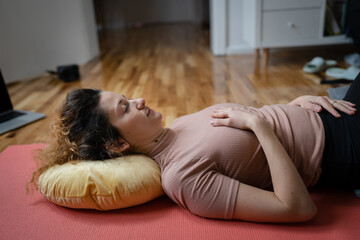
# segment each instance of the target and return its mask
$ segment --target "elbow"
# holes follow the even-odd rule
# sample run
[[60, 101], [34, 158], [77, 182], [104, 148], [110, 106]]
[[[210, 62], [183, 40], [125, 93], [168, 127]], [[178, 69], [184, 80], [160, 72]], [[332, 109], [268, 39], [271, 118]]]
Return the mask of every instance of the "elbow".
[[293, 221], [296, 222], [305, 222], [310, 220], [315, 217], [315, 216], [317, 213], [317, 208], [314, 203], [312, 203], [307, 206], [296, 208], [296, 210], [292, 211]]
[[315, 217], [315, 214], [316, 216], [318, 210], [317, 209], [316, 205], [313, 202], [312, 206], [308, 207], [310, 208], [305, 211], [304, 221], [308, 221]]

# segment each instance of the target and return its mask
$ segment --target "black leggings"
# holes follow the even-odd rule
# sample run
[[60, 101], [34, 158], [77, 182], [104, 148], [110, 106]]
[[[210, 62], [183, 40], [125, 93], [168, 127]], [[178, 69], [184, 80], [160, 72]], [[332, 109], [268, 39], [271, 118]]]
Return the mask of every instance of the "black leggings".
[[349, 101], [356, 104], [357, 111], [354, 117], [341, 112], [341, 118], [335, 118], [328, 112], [324, 110], [319, 113], [323, 123], [325, 132], [325, 147], [323, 155], [323, 160], [321, 166], [323, 170], [319, 180], [318, 185], [347, 189], [360, 189], [360, 74], [359, 74], [349, 88], [343, 100]]

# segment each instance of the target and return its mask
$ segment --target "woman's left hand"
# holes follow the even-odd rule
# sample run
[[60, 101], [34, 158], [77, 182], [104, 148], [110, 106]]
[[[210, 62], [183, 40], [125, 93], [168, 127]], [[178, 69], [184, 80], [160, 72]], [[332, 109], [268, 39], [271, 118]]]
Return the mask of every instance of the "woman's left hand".
[[355, 104], [352, 103], [347, 101], [341, 100], [336, 100], [329, 98], [331, 97], [323, 96], [314, 96], [307, 95], [303, 96], [300, 96], [288, 104], [290, 105], [294, 105], [302, 107], [306, 109], [311, 110], [317, 112], [321, 112], [323, 108], [325, 109], [335, 117], [340, 119], [341, 115], [338, 113], [337, 109], [349, 115], [354, 115], [356, 111]]

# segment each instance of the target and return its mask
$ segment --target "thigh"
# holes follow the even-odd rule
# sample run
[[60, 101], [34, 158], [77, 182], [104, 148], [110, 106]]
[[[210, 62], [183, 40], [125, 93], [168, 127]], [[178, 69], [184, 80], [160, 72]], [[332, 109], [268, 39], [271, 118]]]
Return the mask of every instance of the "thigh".
[[356, 104], [356, 108], [359, 109], [360, 107], [360, 74], [358, 74], [354, 81], [350, 86], [343, 100], [349, 101], [354, 103]]
[[[338, 119], [334, 117], [326, 111], [319, 113], [322, 120], [325, 132], [325, 147], [323, 156], [322, 167], [323, 172], [320, 177], [319, 181], [319, 185], [325, 185], [335, 187], [355, 189], [353, 188], [360, 188], [360, 117], [360, 113], [356, 112], [355, 116], [349, 116], [341, 112], [342, 117]], [[360, 74], [359, 74], [349, 88], [344, 98], [344, 100], [352, 102], [356, 104], [356, 108], [360, 111]]]
[[323, 185], [348, 189], [360, 189], [360, 114], [356, 113], [355, 116], [349, 116], [343, 113], [341, 118], [336, 118], [327, 112], [320, 113], [325, 132], [325, 145], [321, 167], [323, 172], [322, 173], [319, 180], [319, 185]]

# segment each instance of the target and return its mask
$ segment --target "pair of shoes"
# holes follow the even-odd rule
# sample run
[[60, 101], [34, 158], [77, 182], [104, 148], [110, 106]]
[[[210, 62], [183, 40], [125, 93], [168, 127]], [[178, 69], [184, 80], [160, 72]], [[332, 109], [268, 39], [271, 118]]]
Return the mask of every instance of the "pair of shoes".
[[323, 58], [319, 57], [314, 57], [311, 61], [305, 64], [303, 68], [303, 71], [307, 73], [315, 73], [320, 72], [325, 69], [329, 67], [335, 66], [337, 63], [337, 61], [333, 60], [324, 60]]
[[358, 53], [351, 53], [353, 54], [348, 54], [344, 56], [344, 61], [348, 64], [352, 66], [360, 67], [360, 54]]
[[325, 73], [326, 73], [327, 76], [338, 79], [344, 79], [351, 80], [353, 81], [360, 72], [360, 68], [359, 68], [355, 66], [350, 66], [350, 67], [346, 69], [340, 68], [328, 68]]

